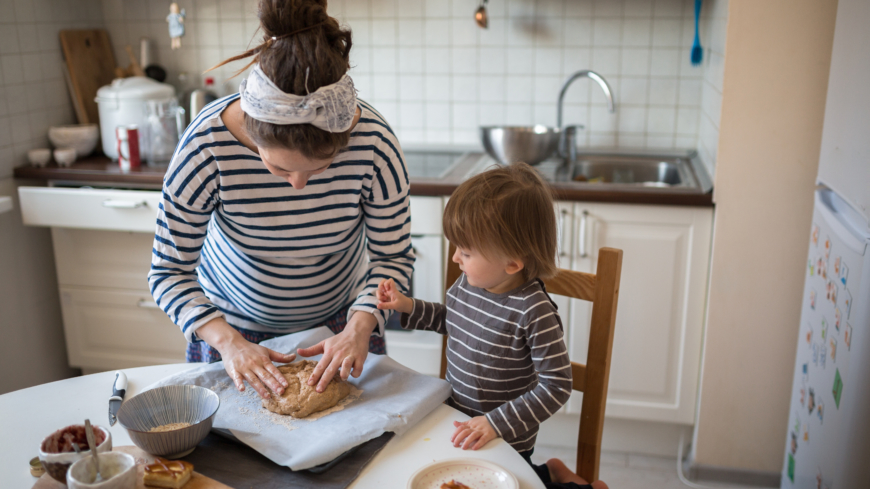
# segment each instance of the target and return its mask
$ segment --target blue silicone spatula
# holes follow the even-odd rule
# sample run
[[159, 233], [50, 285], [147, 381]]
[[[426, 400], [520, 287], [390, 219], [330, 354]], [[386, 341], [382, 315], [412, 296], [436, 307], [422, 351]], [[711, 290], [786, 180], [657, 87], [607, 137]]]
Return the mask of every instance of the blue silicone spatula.
[[695, 0], [695, 34], [691, 54], [691, 63], [696, 66], [701, 64], [703, 57], [703, 49], [700, 44], [699, 35], [699, 18], [702, 4], [702, 0]]

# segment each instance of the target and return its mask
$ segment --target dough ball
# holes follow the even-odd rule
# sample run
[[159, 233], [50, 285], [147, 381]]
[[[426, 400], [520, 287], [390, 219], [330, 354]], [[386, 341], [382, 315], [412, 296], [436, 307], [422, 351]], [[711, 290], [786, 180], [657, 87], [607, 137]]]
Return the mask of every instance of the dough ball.
[[316, 385], [310, 386], [306, 383], [317, 365], [316, 361], [305, 360], [295, 363], [277, 367], [289, 384], [282, 395], [278, 395], [266, 386], [272, 396], [262, 401], [263, 407], [272, 412], [297, 418], [304, 418], [313, 413], [319, 412], [330, 408], [349, 395], [351, 389], [348, 383], [341, 380], [339, 376], [333, 378], [322, 393], [316, 392]]

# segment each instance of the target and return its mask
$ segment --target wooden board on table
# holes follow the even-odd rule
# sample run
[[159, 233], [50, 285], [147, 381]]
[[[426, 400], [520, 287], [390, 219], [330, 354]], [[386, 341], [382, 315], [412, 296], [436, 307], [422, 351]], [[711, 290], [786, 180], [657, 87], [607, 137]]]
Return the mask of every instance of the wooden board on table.
[[[118, 447], [114, 447], [113, 451], [123, 452], [132, 456], [136, 459], [138, 473], [136, 489], [154, 489], [149, 486], [145, 486], [143, 481], [145, 465], [153, 462], [155, 457], [134, 446], [122, 446]], [[194, 471], [190, 479], [183, 487], [183, 489], [232, 489], [231, 487], [221, 483]], [[65, 489], [67, 486], [56, 481], [47, 474], [39, 478], [36, 482], [32, 489]]]
[[87, 29], [85, 30], [61, 30], [59, 36], [69, 78], [71, 93], [76, 111], [78, 122], [82, 124], [99, 122], [98, 108], [95, 100], [98, 89], [105, 85], [110, 84], [114, 78], [115, 61], [112, 48], [107, 31], [103, 29]]

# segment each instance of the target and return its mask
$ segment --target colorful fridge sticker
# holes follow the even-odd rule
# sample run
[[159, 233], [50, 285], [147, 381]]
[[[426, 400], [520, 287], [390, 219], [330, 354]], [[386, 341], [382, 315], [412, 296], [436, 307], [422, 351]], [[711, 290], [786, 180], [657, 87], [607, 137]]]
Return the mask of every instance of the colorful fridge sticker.
[[812, 228], [811, 239], [814, 246], [818, 246], [819, 233], [820, 231], [819, 226], [814, 224]]
[[805, 335], [806, 341], [809, 346], [811, 346], [813, 334], [813, 330], [811, 325], [808, 323], [806, 326], [806, 331]]
[[823, 342], [820, 346], [820, 348], [819, 357], [822, 368], [826, 368], [827, 351], [827, 347]]
[[814, 342], [813, 345], [813, 364], [818, 367], [819, 359], [819, 350], [820, 350], [818, 342]]
[[847, 283], [848, 273], [848, 267], [844, 264], [846, 263], [842, 263], [840, 266], [839, 277], [840, 281], [844, 287]]
[[810, 302], [810, 306], [812, 310], [815, 310], [816, 300], [816, 292], [813, 288], [812, 290], [811, 288], [809, 298]]
[[787, 471], [788, 475], [789, 478], [792, 483], [794, 482], [795, 464], [795, 459], [793, 454], [788, 454], [788, 467]]
[[802, 384], [800, 391], [800, 402], [801, 406], [805, 406], [806, 402], [806, 393], [807, 389], [805, 384]]
[[808, 381], [808, 363], [804, 363], [802, 366], [803, 381], [805, 382]]
[[824, 244], [824, 253], [826, 262], [829, 258], [832, 246], [830, 238], [826, 236]]
[[824, 315], [821, 319], [821, 331], [820, 335], [822, 340], [825, 340], [827, 336], [828, 326], [828, 324]]
[[838, 277], [840, 272], [841, 258], [840, 256], [837, 256], [834, 261], [834, 265], [833, 269], [834, 273], [834, 276]]
[[812, 413], [814, 409], [816, 404], [815, 401], [815, 396], [814, 389], [810, 387], [808, 393], [809, 393], [808, 397], [807, 408], [810, 415], [812, 415]]
[[809, 424], [804, 422], [803, 427], [803, 433], [802, 440], [805, 442], [809, 442]]
[[820, 256], [817, 261], [816, 266], [816, 274], [821, 277], [825, 279], [827, 278], [826, 271], [826, 264], [822, 257]]
[[830, 357], [832, 361], [832, 362], [836, 363], [836, 355], [837, 341], [836, 339], [832, 337], [829, 342], [830, 352]]
[[832, 392], [833, 392], [833, 395], [837, 409], [839, 409], [840, 398], [841, 398], [843, 387], [843, 382], [838, 369], [837, 368], [835, 375]]
[[826, 298], [832, 302], [832, 303], [836, 304], [836, 300], [838, 292], [838, 287], [836, 283], [832, 280], [828, 280], [826, 284]]
[[850, 313], [852, 302], [851, 294], [848, 289], [844, 287], [843, 295], [843, 303], [846, 315], [846, 319], [850, 319]]
[[840, 331], [841, 313], [839, 308], [835, 306], [835, 328], [838, 333]]
[[823, 419], [824, 405], [820, 396], [819, 401], [818, 399], [816, 410], [820, 423], [822, 423]]
[[850, 346], [852, 335], [852, 329], [851, 325], [847, 322], [844, 329], [844, 341], [847, 347], [847, 351], [850, 351]]
[[810, 277], [814, 276], [814, 262], [810, 257], [808, 260], [808, 265], [809, 275]]

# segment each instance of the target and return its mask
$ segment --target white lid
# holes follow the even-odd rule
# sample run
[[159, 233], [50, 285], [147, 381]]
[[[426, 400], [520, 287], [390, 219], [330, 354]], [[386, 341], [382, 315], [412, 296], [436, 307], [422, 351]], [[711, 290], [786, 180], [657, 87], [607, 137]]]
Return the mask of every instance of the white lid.
[[175, 90], [173, 86], [168, 84], [158, 82], [150, 78], [144, 77], [117, 78], [109, 85], [104, 86], [99, 89], [97, 93], [97, 98], [100, 99], [144, 100], [158, 100], [171, 98], [175, 96]]

